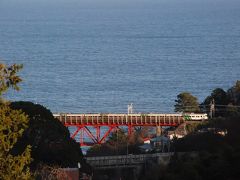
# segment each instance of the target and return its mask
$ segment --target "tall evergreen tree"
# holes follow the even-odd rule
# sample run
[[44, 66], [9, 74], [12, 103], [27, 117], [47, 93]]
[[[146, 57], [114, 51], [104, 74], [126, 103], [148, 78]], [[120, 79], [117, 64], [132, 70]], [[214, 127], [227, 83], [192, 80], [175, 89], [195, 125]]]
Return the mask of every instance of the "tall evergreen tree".
[[175, 107], [175, 112], [187, 112], [185, 113], [192, 112], [199, 112], [200, 110], [198, 100], [197, 98], [188, 92], [184, 92], [180, 93], [177, 97], [177, 100], [175, 100], [176, 104], [174, 105]]
[[220, 88], [217, 88], [213, 90], [210, 96], [207, 97], [204, 101], [202, 105], [205, 106], [205, 110], [208, 112], [210, 111], [210, 107], [209, 105], [214, 99], [215, 107], [215, 116], [226, 116], [226, 112], [227, 106], [229, 103], [229, 99], [227, 94], [224, 90]]
[[6, 180], [19, 179], [30, 179], [30, 172], [28, 166], [31, 161], [30, 151], [32, 147], [28, 146], [19, 154], [12, 155], [11, 151], [19, 138], [21, 137], [25, 129], [27, 128], [28, 120], [27, 116], [19, 110], [14, 110], [9, 107], [9, 103], [2, 98], [2, 95], [10, 88], [17, 90], [19, 90], [18, 83], [22, 81], [20, 77], [17, 75], [18, 71], [22, 68], [22, 65], [16, 65], [16, 64], [9, 66], [0, 63], [0, 100], [1, 98], [0, 107], [0, 179]]

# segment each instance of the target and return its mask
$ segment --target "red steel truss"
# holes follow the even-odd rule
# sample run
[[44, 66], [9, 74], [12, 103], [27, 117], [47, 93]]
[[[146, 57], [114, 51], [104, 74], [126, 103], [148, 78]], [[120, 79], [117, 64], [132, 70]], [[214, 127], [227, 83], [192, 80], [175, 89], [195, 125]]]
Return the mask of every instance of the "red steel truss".
[[[112, 126], [114, 125], [109, 126], [107, 132], [106, 130], [102, 136], [101, 135], [101, 127], [104, 127], [102, 126], [90, 126], [91, 128], [92, 129], [94, 128], [95, 130], [91, 130], [90, 131], [89, 126], [81, 125], [77, 125], [77, 129], [75, 131], [70, 137], [76, 139], [76, 135], [77, 137], [78, 133], [80, 137], [79, 140], [81, 146], [90, 146], [94, 144], [101, 144], [105, 141], [109, 134], [118, 128], [118, 126]], [[92, 144], [91, 142], [86, 142], [84, 141], [84, 137], [87, 137], [91, 139], [92, 140]], [[65, 126], [69, 127], [73, 127], [74, 126], [68, 125]], [[96, 134], [92, 133], [95, 132], [96, 132]], [[75, 125], [74, 127], [76, 127]]]
[[[141, 126], [178, 126], [185, 122], [185, 121], [181, 114], [54, 114], [54, 117], [58, 119], [61, 122], [67, 127], [75, 127], [75, 130], [71, 136], [71, 137], [76, 139], [77, 134], [80, 138], [79, 141], [81, 146], [87, 146], [95, 144], [102, 144], [106, 139], [110, 133], [120, 127], [124, 126], [128, 128], [128, 136], [133, 132], [134, 127]], [[84, 137], [89, 137], [92, 141], [92, 143], [84, 142]], [[103, 135], [101, 132], [101, 127], [107, 127], [108, 129]]]

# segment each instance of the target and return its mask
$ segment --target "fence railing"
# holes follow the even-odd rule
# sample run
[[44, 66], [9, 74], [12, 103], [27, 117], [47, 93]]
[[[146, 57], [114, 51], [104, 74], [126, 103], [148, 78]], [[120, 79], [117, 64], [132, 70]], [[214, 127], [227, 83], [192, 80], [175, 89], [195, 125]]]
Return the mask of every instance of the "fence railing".
[[105, 156], [91, 157], [87, 157], [86, 159], [89, 164], [94, 167], [102, 167], [121, 166], [132, 166], [140, 164], [142, 164], [148, 160], [156, 160], [159, 158], [168, 158], [174, 154], [172, 153], [155, 153], [153, 154], [146, 154], [134, 155], [130, 154], [128, 155], [110, 156]]

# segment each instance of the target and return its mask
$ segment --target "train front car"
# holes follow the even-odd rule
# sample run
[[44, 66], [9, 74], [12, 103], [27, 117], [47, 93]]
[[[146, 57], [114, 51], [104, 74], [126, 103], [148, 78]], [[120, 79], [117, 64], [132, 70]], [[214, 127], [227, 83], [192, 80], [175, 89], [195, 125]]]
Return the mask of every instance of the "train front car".
[[186, 121], [203, 121], [208, 120], [208, 117], [206, 113], [183, 113], [182, 115]]

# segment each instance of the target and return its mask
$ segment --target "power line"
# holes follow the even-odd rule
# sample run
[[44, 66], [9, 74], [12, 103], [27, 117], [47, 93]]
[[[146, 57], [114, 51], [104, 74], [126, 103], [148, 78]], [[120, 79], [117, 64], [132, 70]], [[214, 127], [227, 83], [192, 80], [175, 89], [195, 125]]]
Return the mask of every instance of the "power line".
[[[236, 105], [219, 105], [215, 104], [215, 106], [226, 107], [239, 107], [240, 109], [240, 106]], [[207, 107], [212, 105], [199, 105], [199, 107]], [[180, 106], [183, 107], [197, 107], [195, 106]]]

